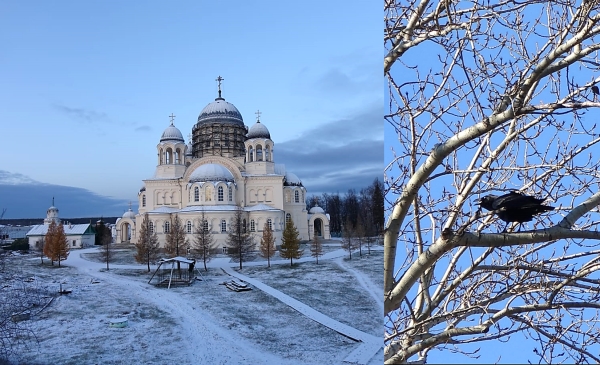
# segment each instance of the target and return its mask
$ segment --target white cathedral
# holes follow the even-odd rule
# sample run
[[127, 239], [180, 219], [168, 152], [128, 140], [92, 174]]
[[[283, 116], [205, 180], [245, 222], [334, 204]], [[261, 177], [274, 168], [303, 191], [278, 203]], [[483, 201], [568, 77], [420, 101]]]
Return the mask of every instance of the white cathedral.
[[[318, 205], [306, 211], [306, 190], [300, 179], [281, 164], [276, 163], [274, 143], [266, 126], [260, 122], [260, 111], [254, 125], [249, 128], [245, 125], [241, 114], [235, 106], [221, 97], [221, 79], [219, 75], [218, 97], [201, 111], [196, 123], [192, 129], [192, 140], [186, 145], [181, 132], [172, 122], [175, 116], [171, 115], [171, 124], [164, 131], [157, 146], [157, 166], [153, 177], [143, 180], [143, 186], [138, 193], [139, 211], [137, 215], [130, 209], [116, 223], [116, 242], [137, 242], [137, 237], [144, 214], [148, 214], [150, 230], [157, 233], [162, 248], [166, 242], [166, 235], [171, 229], [171, 219], [176, 213], [183, 224], [189, 243], [193, 242], [193, 233], [200, 224], [211, 231], [215, 240], [214, 249], [226, 249], [227, 233], [232, 225], [234, 215], [238, 206], [243, 209], [246, 226], [259, 244], [264, 225], [269, 225], [274, 232], [276, 245], [281, 243], [281, 236], [287, 220], [292, 219], [300, 234], [300, 240], [311, 240], [315, 234], [324, 239], [330, 239], [329, 216]], [[204, 211], [205, 222], [200, 220]]]

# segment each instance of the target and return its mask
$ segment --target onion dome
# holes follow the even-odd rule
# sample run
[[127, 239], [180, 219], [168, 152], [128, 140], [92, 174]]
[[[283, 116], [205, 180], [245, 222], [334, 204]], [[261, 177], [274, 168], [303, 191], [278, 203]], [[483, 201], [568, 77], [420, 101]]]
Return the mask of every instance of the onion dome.
[[166, 128], [161, 137], [160, 142], [172, 141], [183, 142], [184, 142], [184, 140], [181, 131], [173, 125], [172, 121], [170, 125], [170, 126]]
[[228, 102], [223, 98], [220, 97], [215, 99], [215, 101], [208, 104], [201, 112], [198, 118], [198, 124], [204, 123], [223, 122], [227, 122], [237, 124], [244, 126], [242, 115], [234, 105]]
[[222, 181], [233, 182], [234, 178], [233, 174], [226, 168], [222, 165], [209, 163], [200, 166], [195, 169], [190, 176], [189, 181], [191, 183], [197, 182], [214, 181]]
[[313, 207], [309, 210], [310, 215], [311, 214], [316, 214], [320, 213], [323, 214], [325, 213], [323, 209], [321, 207], [317, 206]]
[[124, 219], [128, 219], [135, 220], [135, 213], [129, 207], [129, 210], [123, 214], [122, 218]]
[[270, 135], [269, 131], [266, 126], [258, 121], [249, 129], [248, 135], [247, 133], [247, 138], [251, 139], [252, 138], [265, 138], [270, 139]]
[[285, 180], [284, 185], [289, 186], [303, 186], [301, 181], [295, 174], [290, 172], [286, 172], [285, 176]]

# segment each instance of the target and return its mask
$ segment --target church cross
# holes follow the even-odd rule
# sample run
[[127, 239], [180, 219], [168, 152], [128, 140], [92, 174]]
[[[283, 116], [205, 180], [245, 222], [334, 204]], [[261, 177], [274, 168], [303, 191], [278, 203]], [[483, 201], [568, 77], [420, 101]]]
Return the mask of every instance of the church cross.
[[218, 88], [219, 98], [221, 98], [221, 81], [225, 80], [219, 75], [217, 79], [215, 81], [219, 82], [218, 83]]
[[131, 206], [132, 202], [130, 200], [129, 202], [129, 210], [131, 210]]
[[262, 114], [258, 109], [257, 112], [254, 113], [257, 115], [257, 122], [260, 122], [260, 115]]
[[169, 117], [171, 118], [170, 123], [171, 121], [171, 125], [173, 125], [174, 119], [176, 116], [171, 113], [171, 115]]

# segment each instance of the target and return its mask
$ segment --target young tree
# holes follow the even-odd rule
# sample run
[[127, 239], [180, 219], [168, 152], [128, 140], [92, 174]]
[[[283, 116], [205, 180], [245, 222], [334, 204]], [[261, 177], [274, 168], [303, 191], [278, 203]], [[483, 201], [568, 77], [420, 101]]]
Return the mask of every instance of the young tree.
[[[589, 330], [600, 325], [599, 254], [600, 236], [597, 208], [600, 202], [597, 116], [599, 107], [597, 84], [600, 80], [600, 8], [597, 1], [465, 1], [391, 0], [385, 2], [384, 75], [387, 79], [386, 132], [398, 138], [387, 147], [385, 178], [386, 200], [390, 204], [384, 232], [385, 364], [436, 362], [434, 349], [472, 354], [472, 343], [526, 341], [534, 351], [518, 351], [522, 362], [559, 363], [563, 362], [600, 363], [600, 343]], [[514, 190], [541, 198], [557, 210], [537, 216], [517, 233], [513, 226], [503, 232], [504, 225], [494, 212], [482, 211], [476, 200], [488, 194], [502, 195]], [[488, 357], [483, 362], [501, 361], [493, 345], [477, 354]]]
[[[173, 218], [173, 215], [170, 220], [170, 228], [166, 236], [166, 240], [165, 251], [172, 257], [179, 256], [184, 250], [185, 246], [189, 246], [186, 236], [185, 230], [182, 222], [176, 213]], [[180, 278], [181, 276], [181, 266], [179, 260], [177, 263], [177, 271]]]
[[302, 257], [303, 252], [300, 248], [300, 244], [299, 233], [297, 229], [294, 224], [292, 218], [286, 222], [285, 228], [282, 235], [282, 244], [280, 250], [280, 256], [285, 259], [290, 259], [290, 265], [293, 266], [293, 259], [298, 259]]
[[354, 230], [356, 247], [359, 249], [359, 256], [363, 257], [362, 256], [362, 247], [363, 245], [366, 241], [366, 232], [365, 227], [363, 223], [363, 220], [360, 215], [357, 220], [357, 222], [356, 226]]
[[276, 248], [275, 247], [275, 238], [272, 230], [266, 222], [264, 225], [262, 237], [261, 237], [259, 249], [262, 256], [268, 258], [268, 267], [270, 267], [270, 259], [275, 253]]
[[96, 224], [96, 244], [100, 245], [99, 249], [101, 253], [101, 256], [106, 263], [107, 270], [109, 270], [109, 261], [113, 258], [112, 236], [110, 229], [105, 225], [102, 219]]
[[242, 208], [238, 206], [235, 212], [232, 223], [229, 229], [227, 241], [228, 246], [231, 248], [228, 252], [229, 256], [238, 260], [239, 260], [239, 268], [242, 269], [242, 262], [248, 259], [254, 251], [256, 244], [253, 238], [247, 230], [244, 224], [245, 221], [244, 216], [245, 214]]
[[311, 252], [311, 256], [316, 258], [316, 262], [318, 265], [318, 261], [319, 257], [323, 255], [323, 247], [322, 242], [319, 238], [319, 237], [316, 233], [314, 234], [313, 235], [313, 239], [311, 242], [310, 250]]
[[53, 266], [54, 261], [58, 261], [59, 268], [62, 261], [68, 258], [69, 252], [69, 247], [67, 239], [64, 230], [63, 224], [61, 223], [57, 225], [53, 220], [49, 226], [47, 232], [45, 236], [44, 253], [51, 261]]
[[348, 220], [343, 227], [342, 232], [342, 240], [341, 247], [349, 252], [349, 258], [352, 259], [352, 251], [357, 248], [357, 243], [356, 232], [354, 228], [352, 227], [352, 223]]
[[169, 231], [166, 235], [166, 241], [165, 250], [169, 255], [173, 256], [179, 256], [183, 251], [185, 245], [186, 247], [186, 235], [183, 223], [176, 213], [170, 220], [170, 226]]
[[134, 258], [139, 263], [146, 263], [148, 268], [148, 272], [150, 272], [150, 263], [156, 261], [158, 257], [159, 245], [158, 238], [155, 230], [151, 227], [147, 212], [143, 218], [138, 235], [138, 239], [135, 245], [136, 251]]
[[214, 242], [214, 238], [207, 221], [205, 215], [204, 211], [203, 211], [200, 218], [197, 222], [194, 232], [193, 249], [195, 254], [200, 255], [204, 263], [204, 268], [207, 272], [207, 263], [212, 257], [211, 249]]

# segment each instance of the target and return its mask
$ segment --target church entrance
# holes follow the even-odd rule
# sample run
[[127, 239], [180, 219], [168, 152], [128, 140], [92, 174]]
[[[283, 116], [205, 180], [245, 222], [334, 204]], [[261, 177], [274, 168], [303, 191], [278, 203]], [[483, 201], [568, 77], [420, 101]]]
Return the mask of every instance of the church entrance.
[[314, 221], [314, 234], [319, 237], [321, 237], [323, 236], [322, 231], [322, 221], [320, 218], [316, 218]]
[[123, 223], [121, 226], [120, 235], [121, 233], [120, 242], [129, 242], [131, 237], [131, 227], [129, 223]]

